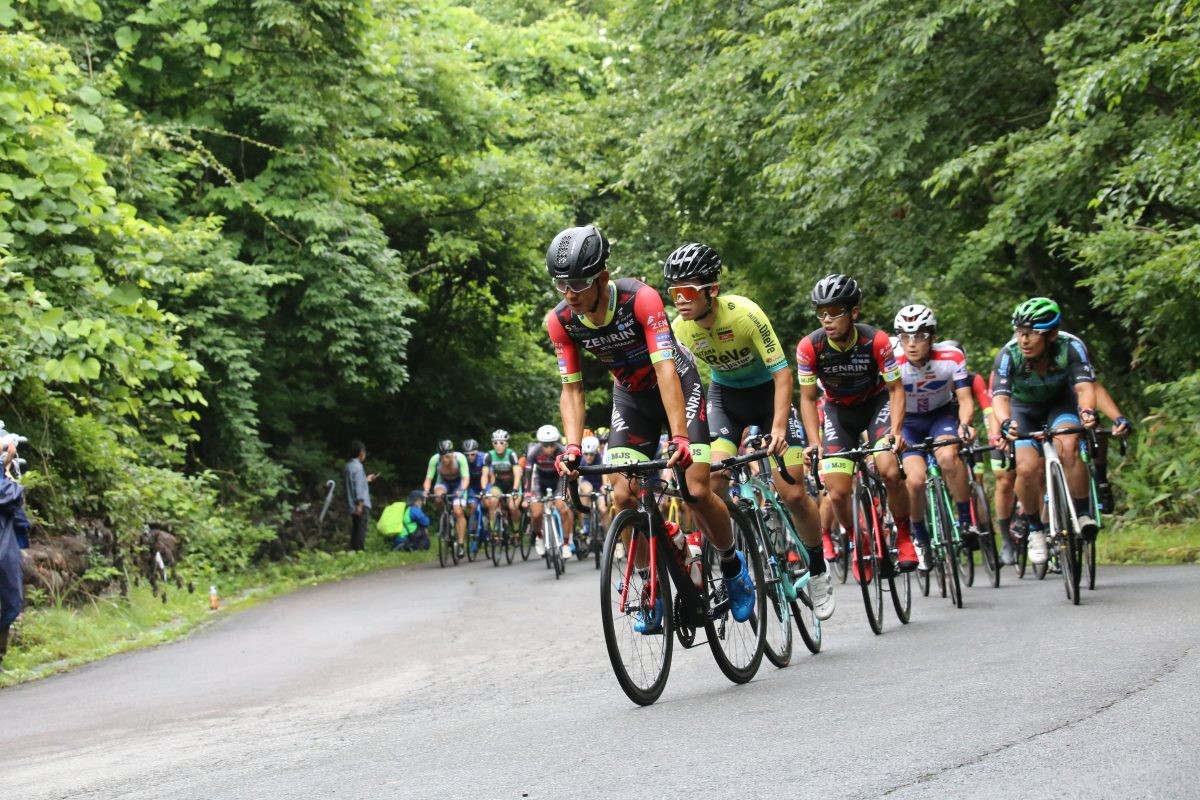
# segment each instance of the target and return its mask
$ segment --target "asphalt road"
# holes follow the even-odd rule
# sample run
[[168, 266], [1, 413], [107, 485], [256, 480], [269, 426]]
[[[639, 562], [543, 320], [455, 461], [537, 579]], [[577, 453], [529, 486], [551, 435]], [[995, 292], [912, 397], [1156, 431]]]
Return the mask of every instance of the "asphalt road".
[[1200, 568], [1102, 568], [1098, 586], [1078, 608], [1067, 604], [1060, 579], [1014, 581], [1008, 570], [1002, 588], [968, 588], [963, 611], [941, 598], [914, 598], [913, 623], [901, 628], [888, 606], [884, 635], [870, 634], [857, 586], [838, 586], [838, 612], [825, 626], [823, 653], [811, 657], [799, 641], [791, 667], [779, 671], [766, 662], [753, 682], [735, 687], [720, 674], [706, 647], [676, 651], [670, 682], [658, 704], [642, 709], [627, 701], [610, 672], [600, 627], [597, 571], [575, 562], [562, 581], [533, 561], [495, 569], [490, 563], [408, 568], [309, 589], [219, 621], [184, 642], [112, 658], [65, 675], [0, 691], [0, 798], [416, 798], [809, 797], [1163, 798], [1200, 796], [1200, 613]]

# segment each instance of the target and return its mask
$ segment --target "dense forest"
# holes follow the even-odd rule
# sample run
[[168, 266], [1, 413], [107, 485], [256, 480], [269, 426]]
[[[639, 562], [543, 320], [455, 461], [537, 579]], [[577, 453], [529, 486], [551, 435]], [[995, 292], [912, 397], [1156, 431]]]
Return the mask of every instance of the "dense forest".
[[[342, 462], [350, 439], [366, 440], [384, 492], [410, 488], [439, 436], [484, 438], [496, 426], [524, 432], [557, 417], [557, 379], [540, 320], [555, 298], [544, 273], [544, 248], [562, 226], [595, 221], [612, 239], [614, 272], [656, 280], [663, 257], [684, 240], [714, 245], [727, 265], [726, 287], [757, 299], [787, 341], [814, 328], [805, 298], [814, 279], [833, 271], [852, 273], [867, 287], [863, 319], [883, 325], [908, 301], [933, 305], [946, 335], [965, 342], [972, 367], [983, 371], [1007, 337], [1010, 309], [1028, 294], [1052, 295], [1064, 305], [1067, 327], [1089, 342], [1103, 378], [1139, 428], [1135, 450], [1115, 471], [1128, 515], [1170, 522], [1199, 515], [1200, 421], [1194, 402], [1200, 384], [1200, 5], [1197, 1], [855, 0], [850, 1], [579, 0], [0, 0], [0, 315], [0, 420], [23, 435], [35, 538], [88, 535], [104, 574], [119, 573], [151, 524], [179, 537], [189, 570], [235, 569], [268, 552]], [[589, 415], [599, 425], [608, 406], [603, 372], [592, 365]]]

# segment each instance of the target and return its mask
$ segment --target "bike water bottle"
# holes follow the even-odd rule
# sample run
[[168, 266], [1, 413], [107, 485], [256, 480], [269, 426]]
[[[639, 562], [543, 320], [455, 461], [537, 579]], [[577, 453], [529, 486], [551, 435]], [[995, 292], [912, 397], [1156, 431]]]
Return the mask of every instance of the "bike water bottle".
[[687, 545], [689, 557], [687, 564], [689, 573], [692, 580], [697, 589], [703, 589], [702, 556], [702, 539], [699, 531], [695, 531], [687, 536]]
[[216, 586], [214, 585], [210, 585], [209, 601], [210, 605], [210, 610], [219, 610], [219, 598]]

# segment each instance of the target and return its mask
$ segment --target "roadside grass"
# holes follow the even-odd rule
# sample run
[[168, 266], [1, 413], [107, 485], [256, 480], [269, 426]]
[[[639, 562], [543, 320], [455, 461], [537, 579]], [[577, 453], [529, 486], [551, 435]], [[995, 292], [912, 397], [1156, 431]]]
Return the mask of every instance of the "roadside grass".
[[308, 585], [331, 582], [357, 575], [436, 559], [436, 549], [414, 553], [382, 551], [328, 553], [314, 550], [285, 561], [265, 563], [237, 576], [228, 577], [219, 584], [220, 607], [216, 612], [209, 609], [208, 584], [196, 586], [193, 594], [167, 583], [167, 599], [152, 595], [148, 585], [131, 586], [128, 598], [107, 594], [81, 606], [27, 608], [12, 630], [9, 649], [0, 674], [0, 688], [44, 677], [122, 652], [178, 640], [220, 617]]
[[1180, 524], [1168, 525], [1157, 525], [1145, 522], [1119, 523], [1111, 528], [1106, 528], [1098, 539], [1097, 558], [1101, 563], [1119, 565], [1160, 565], [1200, 563], [1200, 520]]

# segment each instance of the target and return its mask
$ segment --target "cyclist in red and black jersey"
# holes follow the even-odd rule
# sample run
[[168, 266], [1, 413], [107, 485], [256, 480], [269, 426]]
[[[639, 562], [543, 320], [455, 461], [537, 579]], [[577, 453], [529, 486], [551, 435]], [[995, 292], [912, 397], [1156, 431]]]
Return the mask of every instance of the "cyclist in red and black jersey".
[[[902, 432], [906, 402], [905, 392], [888, 334], [858, 321], [861, 292], [855, 279], [834, 273], [818, 281], [810, 296], [822, 327], [800, 340], [796, 353], [801, 396], [801, 414], [809, 442], [821, 442], [820, 446], [811, 445], [808, 452], [819, 452], [822, 459], [822, 475], [838, 521], [848, 532], [853, 526], [852, 492], [853, 462], [836, 456], [839, 452], [857, 447], [864, 431], [873, 443], [887, 440], [893, 451], [876, 455], [875, 462], [888, 491], [888, 504], [897, 527], [897, 565], [903, 572], [915, 569], [918, 562], [910, 531], [909, 498], [896, 458], [904, 449]], [[818, 379], [825, 391], [824, 424], [819, 428], [817, 415]]]
[[[560, 405], [568, 445], [559, 469], [566, 474], [580, 462], [585, 416], [585, 399], [580, 365], [582, 349], [590, 351], [608, 366], [615, 380], [608, 458], [612, 465], [652, 459], [660, 431], [666, 426], [671, 435], [670, 462], [685, 467], [688, 489], [697, 499], [694, 509], [701, 529], [722, 554], [722, 569], [729, 587], [732, 614], [738, 622], [748, 620], [755, 604], [756, 590], [748, 573], [744, 555], [735, 549], [730, 517], [725, 505], [711, 490], [709, 478], [709, 435], [702, 384], [691, 353], [676, 344], [660, 295], [645, 283], [631, 278], [611, 280], [606, 267], [609, 245], [596, 226], [567, 228], [556, 236], [547, 251], [547, 269], [564, 299], [546, 316], [546, 325], [557, 356], [562, 382]], [[628, 481], [616, 481], [612, 500], [619, 509], [633, 509], [637, 503]], [[661, 628], [661, 607], [634, 625], [640, 633], [657, 633]]]

